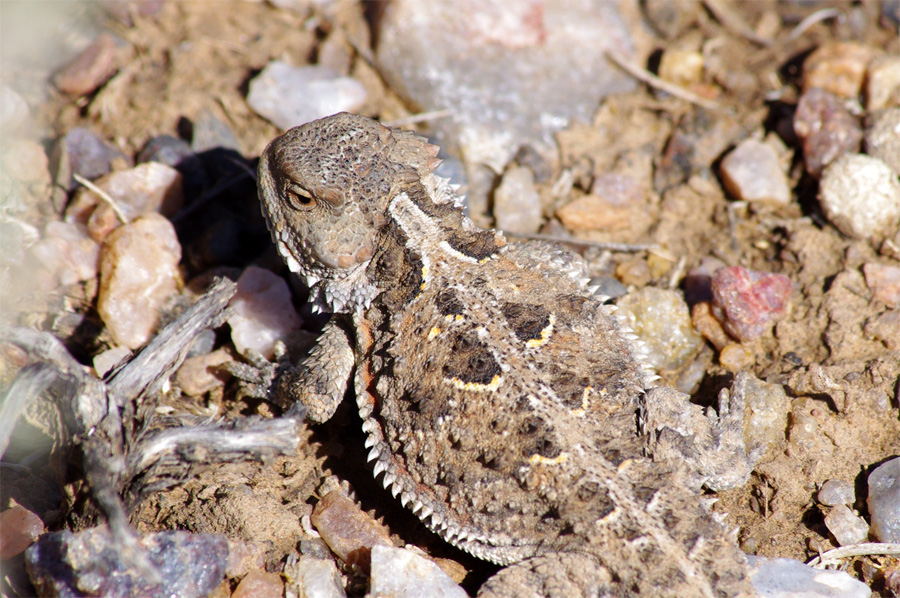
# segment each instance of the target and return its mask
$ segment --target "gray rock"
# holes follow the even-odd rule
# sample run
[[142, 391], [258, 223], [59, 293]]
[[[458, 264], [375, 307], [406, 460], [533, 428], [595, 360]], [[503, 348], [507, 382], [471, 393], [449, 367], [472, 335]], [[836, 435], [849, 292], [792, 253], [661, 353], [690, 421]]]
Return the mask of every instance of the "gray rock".
[[[869, 155], [880, 159], [892, 169], [896, 175], [900, 176], [900, 107], [880, 111], [871, 116], [869, 124], [865, 132], [865, 149]], [[896, 60], [900, 64], [900, 57]]]
[[371, 573], [370, 598], [415, 598], [426, 596], [433, 598], [468, 598], [468, 594], [434, 563], [407, 549], [374, 545], [371, 554]]
[[285, 590], [285, 598], [346, 598], [346, 594], [341, 583], [341, 578], [333, 558], [319, 558], [305, 555], [298, 558], [294, 555], [290, 555], [285, 566], [284, 574], [287, 579]]
[[366, 91], [360, 82], [350, 77], [343, 77], [330, 68], [319, 66], [296, 67], [274, 60], [256, 77], [251, 81], [247, 102], [253, 110], [283, 130], [343, 111], [354, 112], [362, 106], [366, 99]]
[[160, 573], [160, 581], [149, 582], [134, 563], [126, 558], [127, 553], [105, 525], [75, 533], [67, 531], [45, 534], [26, 551], [27, 568], [32, 582], [40, 595], [67, 596], [87, 595], [125, 598], [144, 596], [178, 596], [186, 598], [197, 598], [208, 595], [223, 580], [228, 556], [228, 542], [222, 534], [194, 534], [182, 531], [172, 531], [147, 534], [140, 539], [141, 548], [146, 551], [146, 556]]
[[[77, 174], [87, 179], [92, 180], [111, 171], [113, 161], [119, 160], [124, 164], [131, 165], [131, 159], [118, 148], [108, 143], [96, 133], [88, 128], [76, 127], [67, 132], [55, 148], [52, 161], [56, 164], [56, 169], [69, 167], [71, 174]], [[67, 185], [69, 191], [74, 190], [78, 184], [73, 177], [61, 182]], [[67, 164], [62, 163], [67, 160]]]
[[589, 123], [599, 100], [606, 95], [633, 89], [636, 83], [608, 61], [603, 53], [609, 48], [630, 55], [633, 44], [615, 4], [580, 0], [535, 4], [522, 2], [510, 3], [500, 0], [445, 0], [428, 2], [396, 2], [387, 4], [379, 29], [377, 55], [381, 69], [391, 86], [423, 110], [453, 109], [453, 116], [434, 122], [441, 143], [464, 156], [468, 163], [484, 164], [499, 174], [521, 146], [529, 142], [542, 153], [556, 147], [552, 135], [577, 118]]
[[882, 160], [861, 154], [845, 154], [824, 170], [820, 184], [819, 199], [826, 217], [843, 233], [854, 238], [878, 241], [894, 233], [900, 223], [900, 183], [895, 173]]
[[741, 143], [723, 159], [720, 170], [725, 188], [734, 196], [740, 200], [778, 205], [786, 205], [790, 202], [791, 194], [787, 179], [776, 152], [771, 145], [752, 139], [747, 139]]
[[631, 327], [646, 347], [648, 360], [656, 369], [664, 371], [678, 370], [694, 357], [704, 343], [703, 339], [693, 328], [688, 307], [680, 293], [648, 286], [628, 294], [617, 301], [619, 313], [625, 316], [627, 325]]
[[825, 517], [825, 523], [831, 533], [837, 541], [839, 545], [843, 546], [855, 544], [865, 541], [868, 537], [869, 527], [866, 522], [845, 505], [841, 504], [834, 507]]
[[745, 439], [750, 450], [758, 448], [764, 450], [784, 440], [790, 402], [782, 385], [765, 382], [746, 372], [741, 372], [735, 377], [731, 392], [742, 395], [745, 408], [744, 432]]
[[870, 473], [868, 479], [869, 495], [867, 501], [872, 523], [872, 530], [876, 538], [882, 542], [895, 543], [900, 542], [900, 458], [894, 458], [884, 463]]
[[803, 142], [803, 155], [807, 171], [814, 177], [819, 177], [822, 173], [823, 169], [845, 153], [858, 151], [862, 138], [862, 131], [857, 120], [843, 105], [837, 97], [819, 88], [813, 88], [803, 93], [798, 103], [793, 122], [795, 133]]
[[820, 503], [827, 506], [848, 505], [852, 505], [855, 501], [855, 491], [853, 485], [845, 481], [832, 479], [825, 482], [817, 493], [817, 498]]
[[534, 184], [534, 176], [531, 170], [523, 167], [513, 166], [504, 174], [501, 183], [494, 195], [494, 212], [496, 224], [499, 229], [513, 233], [533, 233], [537, 232], [542, 222], [542, 214], [539, 196]]
[[866, 585], [842, 571], [816, 569], [796, 560], [784, 558], [770, 559], [764, 557], [748, 556], [751, 567], [752, 584], [758, 598], [869, 598], [872, 592]]
[[197, 153], [218, 148], [232, 149], [240, 153], [241, 149], [240, 142], [238, 138], [229, 126], [207, 110], [204, 110], [199, 117], [194, 121], [191, 145], [192, 150]]

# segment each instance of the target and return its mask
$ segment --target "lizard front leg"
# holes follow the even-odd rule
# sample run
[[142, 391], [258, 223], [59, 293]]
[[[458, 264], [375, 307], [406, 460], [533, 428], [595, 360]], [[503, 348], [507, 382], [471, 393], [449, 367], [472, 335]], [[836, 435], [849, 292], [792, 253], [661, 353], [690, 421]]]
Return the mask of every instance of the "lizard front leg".
[[284, 405], [299, 403], [307, 408], [307, 418], [314, 423], [323, 423], [332, 417], [344, 395], [355, 365], [355, 360], [350, 335], [340, 323], [338, 318], [332, 318], [325, 326], [316, 344], [305, 358], [294, 367], [284, 372], [276, 382], [275, 397], [278, 402]]

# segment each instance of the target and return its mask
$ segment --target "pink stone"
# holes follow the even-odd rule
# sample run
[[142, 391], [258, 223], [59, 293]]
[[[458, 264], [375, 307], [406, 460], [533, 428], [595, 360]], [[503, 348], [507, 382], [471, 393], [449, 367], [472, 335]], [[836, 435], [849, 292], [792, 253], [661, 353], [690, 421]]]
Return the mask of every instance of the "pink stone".
[[21, 553], [33, 543], [44, 531], [44, 524], [37, 515], [20, 506], [15, 506], [0, 513], [0, 559], [5, 560], [13, 557]]
[[720, 268], [714, 275], [712, 281], [713, 313], [722, 323], [726, 331], [740, 341], [752, 340], [767, 332], [774, 322], [785, 314], [788, 301], [793, 290], [791, 281], [786, 276], [762, 272], [751, 271], [739, 266]]
[[311, 517], [311, 522], [329, 547], [337, 556], [346, 562], [356, 565], [367, 571], [370, 565], [371, 548], [376, 545], [393, 546], [388, 531], [378, 522], [362, 510], [351, 500], [345, 496], [337, 489], [325, 495], [314, 507]]
[[238, 351], [243, 354], [250, 347], [270, 359], [274, 357], [274, 345], [277, 340], [286, 340], [289, 335], [299, 329], [301, 320], [293, 305], [290, 290], [285, 280], [268, 270], [253, 266], [246, 269], [237, 282], [237, 292], [231, 302], [233, 314], [228, 320], [231, 330], [231, 337]]
[[53, 82], [60, 91], [74, 97], [79, 97], [90, 93], [102, 85], [114, 74], [118, 67], [116, 63], [116, 44], [114, 38], [110, 35], [105, 33], [101, 35], [71, 62], [60, 70], [53, 78]]
[[232, 595], [232, 598], [280, 598], [283, 596], [284, 586], [280, 576], [276, 573], [270, 573], [263, 571], [255, 570], [248, 573], [240, 582]]
[[839, 99], [825, 91], [817, 88], [813, 88], [804, 92], [797, 105], [794, 118], [794, 131], [803, 142], [803, 153], [807, 171], [816, 178], [820, 177], [824, 168], [846, 153], [858, 152], [863, 136], [863, 132], [857, 120], [843, 105]]
[[100, 287], [98, 295], [98, 311], [115, 343], [135, 350], [143, 345], [158, 326], [161, 306], [175, 293], [179, 276], [178, 265], [181, 255], [181, 249], [173, 226], [167, 219], [157, 214], [148, 214], [116, 229], [107, 236], [101, 252], [100, 269]]
[[871, 263], [863, 265], [863, 271], [867, 285], [873, 292], [873, 298], [879, 300], [889, 307], [897, 307], [900, 303], [900, 269], [899, 267]]
[[67, 286], [78, 282], [92, 279], [96, 276], [100, 246], [88, 236], [86, 228], [78, 224], [54, 221], [47, 224], [43, 237], [32, 249], [32, 253], [50, 275], [57, 286]]

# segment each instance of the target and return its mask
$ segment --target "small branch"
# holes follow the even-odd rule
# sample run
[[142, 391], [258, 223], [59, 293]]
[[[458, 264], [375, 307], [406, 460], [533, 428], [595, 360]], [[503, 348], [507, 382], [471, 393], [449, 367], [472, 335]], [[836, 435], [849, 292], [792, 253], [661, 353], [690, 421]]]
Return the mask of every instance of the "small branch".
[[827, 19], [838, 18], [843, 14], [838, 9], [832, 8], [827, 8], [816, 11], [802, 20], [796, 25], [785, 39], [785, 41], [792, 41], [798, 38], [802, 35], [810, 28], [817, 23]]
[[886, 556], [900, 556], [900, 543], [861, 543], [841, 547], [827, 551], [810, 560], [807, 565], [819, 568], [824, 568], [830, 562], [849, 557], [881, 555]]
[[219, 327], [227, 319], [226, 307], [236, 290], [236, 283], [226, 279], [217, 279], [199, 301], [189, 308], [176, 320], [167, 326], [135, 357], [108, 382], [110, 396], [121, 406], [134, 402], [159, 391], [172, 373], [181, 365], [194, 338], [205, 329]]
[[605, 52], [606, 57], [635, 78], [653, 87], [686, 101], [715, 112], [725, 112], [724, 108], [719, 104], [701, 97], [677, 85], [663, 80], [646, 70], [632, 63], [616, 51], [607, 48]]
[[124, 224], [128, 224], [128, 218], [117, 204], [115, 200], [107, 193], [87, 179], [76, 173], [73, 173], [73, 177], [77, 182], [97, 195], [106, 203], [110, 206], [119, 220]]
[[773, 40], [760, 36], [725, 2], [721, 0], [704, 0], [704, 3], [708, 9], [725, 28], [757, 44], [767, 47], [773, 45]]
[[123, 477], [127, 480], [126, 486], [134, 485], [135, 480], [141, 478], [134, 492], [134, 498], [139, 499], [150, 492], [160, 490], [190, 476], [192, 470], [197, 467], [205, 468], [224, 463], [235, 463], [247, 461], [266, 461], [280, 455], [296, 454], [303, 413], [297, 415], [265, 420], [257, 418], [240, 418], [235, 420], [197, 425], [184, 422], [182, 427], [173, 427], [157, 430], [138, 440], [132, 447], [127, 458]]
[[0, 407], [0, 458], [4, 454], [17, 422], [30, 403], [46, 391], [57, 378], [58, 371], [56, 367], [46, 363], [37, 363], [28, 366], [21, 371], [7, 394], [3, 403]]
[[504, 235], [518, 238], [570, 244], [622, 252], [635, 252], [656, 249], [660, 246], [656, 244], [631, 244], [585, 240], [569, 236], [558, 235], [515, 233], [504, 231]]

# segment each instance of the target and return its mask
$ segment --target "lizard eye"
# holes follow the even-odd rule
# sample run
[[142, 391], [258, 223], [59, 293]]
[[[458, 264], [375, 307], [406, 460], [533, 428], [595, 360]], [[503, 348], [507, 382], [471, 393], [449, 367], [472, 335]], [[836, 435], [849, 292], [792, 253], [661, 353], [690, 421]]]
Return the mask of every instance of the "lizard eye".
[[311, 193], [305, 189], [296, 185], [290, 185], [285, 191], [285, 197], [293, 209], [300, 211], [308, 211], [314, 208], [317, 202]]

